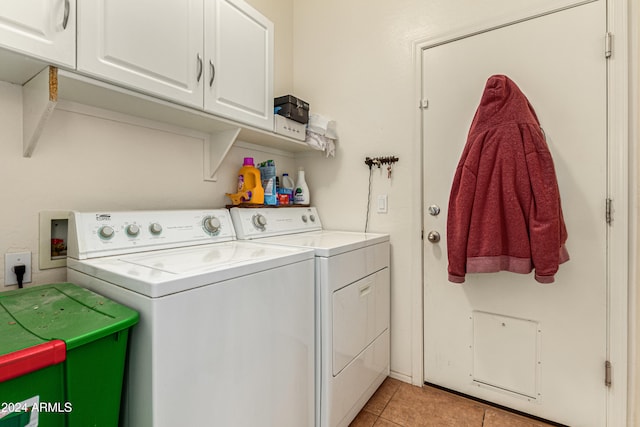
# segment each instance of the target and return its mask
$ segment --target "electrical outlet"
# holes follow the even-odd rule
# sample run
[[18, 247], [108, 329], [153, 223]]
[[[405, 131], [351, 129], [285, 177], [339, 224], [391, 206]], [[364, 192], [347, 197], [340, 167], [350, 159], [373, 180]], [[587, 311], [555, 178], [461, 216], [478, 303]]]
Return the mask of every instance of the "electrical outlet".
[[18, 283], [17, 278], [13, 270], [14, 265], [25, 265], [25, 273], [23, 279], [23, 284], [31, 282], [31, 252], [24, 252], [20, 253], [5, 253], [5, 286], [15, 285]]

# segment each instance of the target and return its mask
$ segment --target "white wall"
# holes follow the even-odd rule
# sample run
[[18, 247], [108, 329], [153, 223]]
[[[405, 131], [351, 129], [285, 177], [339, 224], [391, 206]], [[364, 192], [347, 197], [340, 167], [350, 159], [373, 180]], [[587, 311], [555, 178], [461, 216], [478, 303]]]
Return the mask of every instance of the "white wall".
[[[244, 156], [253, 156], [258, 161], [274, 159], [279, 167], [295, 170], [294, 158], [234, 147], [219, 170], [217, 182], [204, 182], [203, 177], [203, 144], [201, 139], [170, 132], [55, 109], [31, 158], [22, 157], [21, 115], [22, 107], [20, 86], [0, 82], [0, 179], [3, 183], [2, 220], [0, 224], [0, 255], [7, 252], [28, 251], [33, 253], [33, 285], [66, 280], [65, 269], [38, 270], [38, 215], [41, 210], [112, 210], [167, 209], [222, 207], [229, 202], [224, 193], [235, 191], [237, 172]], [[0, 287], [1, 291], [15, 288]]]
[[[340, 138], [336, 158], [325, 160], [317, 156], [303, 161], [308, 178], [313, 203], [319, 206], [325, 225], [331, 228], [360, 230], [364, 229], [369, 171], [363, 163], [365, 156], [396, 155], [401, 159], [394, 167], [391, 180], [377, 170], [372, 181], [373, 196], [380, 194], [389, 194], [389, 214], [371, 213], [370, 231], [391, 232], [392, 258], [392, 322], [391, 367], [393, 376], [421, 384], [421, 349], [413, 337], [421, 335], [415, 319], [421, 319], [416, 284], [422, 282], [421, 227], [420, 146], [417, 83], [415, 78], [414, 43], [426, 39], [466, 33], [468, 29], [506, 22], [576, 1], [545, 1], [515, 2], [507, 0], [464, 1], [430, 0], [406, 0], [401, 2], [357, 0], [295, 0], [294, 5], [294, 88], [297, 95], [311, 104], [311, 110], [337, 119]], [[443, 177], [443, 185], [450, 185], [450, 177]]]

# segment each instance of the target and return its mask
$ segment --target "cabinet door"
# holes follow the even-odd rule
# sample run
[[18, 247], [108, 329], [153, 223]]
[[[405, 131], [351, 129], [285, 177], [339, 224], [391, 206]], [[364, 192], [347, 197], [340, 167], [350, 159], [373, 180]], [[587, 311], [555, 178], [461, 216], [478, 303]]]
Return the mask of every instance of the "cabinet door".
[[210, 112], [265, 129], [273, 130], [273, 24], [266, 18], [242, 0], [217, 0], [205, 2], [205, 50], [206, 54], [205, 109]]
[[87, 74], [163, 98], [187, 105], [202, 108], [203, 104], [202, 74], [203, 70], [203, 0], [176, 0], [166, 1], [144, 0], [93, 0], [80, 2], [78, 9], [78, 70]]
[[37, 58], [58, 65], [74, 68], [76, 60], [75, 49], [76, 20], [75, 16], [76, 0], [21, 0], [19, 1], [0, 1], [0, 47]]

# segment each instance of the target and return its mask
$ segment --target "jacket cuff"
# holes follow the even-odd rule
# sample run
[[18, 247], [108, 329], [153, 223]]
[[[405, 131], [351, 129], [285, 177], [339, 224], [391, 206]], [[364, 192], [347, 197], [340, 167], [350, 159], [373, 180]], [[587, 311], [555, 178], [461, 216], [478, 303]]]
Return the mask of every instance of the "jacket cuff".
[[465, 276], [457, 276], [452, 274], [448, 274], [448, 280], [453, 283], [464, 283], [465, 281]]
[[554, 275], [547, 275], [547, 276], [535, 274], [535, 280], [540, 283], [545, 284], [555, 283], [554, 282]]

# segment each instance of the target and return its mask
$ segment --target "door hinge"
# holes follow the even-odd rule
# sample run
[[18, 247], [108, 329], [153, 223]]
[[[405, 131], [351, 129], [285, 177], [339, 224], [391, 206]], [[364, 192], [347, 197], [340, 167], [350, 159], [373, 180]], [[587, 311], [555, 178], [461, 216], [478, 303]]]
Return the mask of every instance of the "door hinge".
[[607, 32], [605, 36], [605, 58], [610, 58], [612, 55], [612, 50], [613, 46], [612, 45], [613, 41], [613, 37], [611, 32]]
[[423, 99], [420, 101], [419, 108], [422, 109], [428, 109], [429, 103], [428, 99]]
[[605, 360], [605, 386], [607, 387], [611, 387], [612, 383], [612, 376], [611, 378], [612, 372], [612, 366], [611, 362], [607, 360], [606, 362]]
[[611, 224], [613, 219], [612, 216], [612, 199], [608, 198], [606, 200], [605, 213], [605, 217], [606, 223], [610, 225]]

